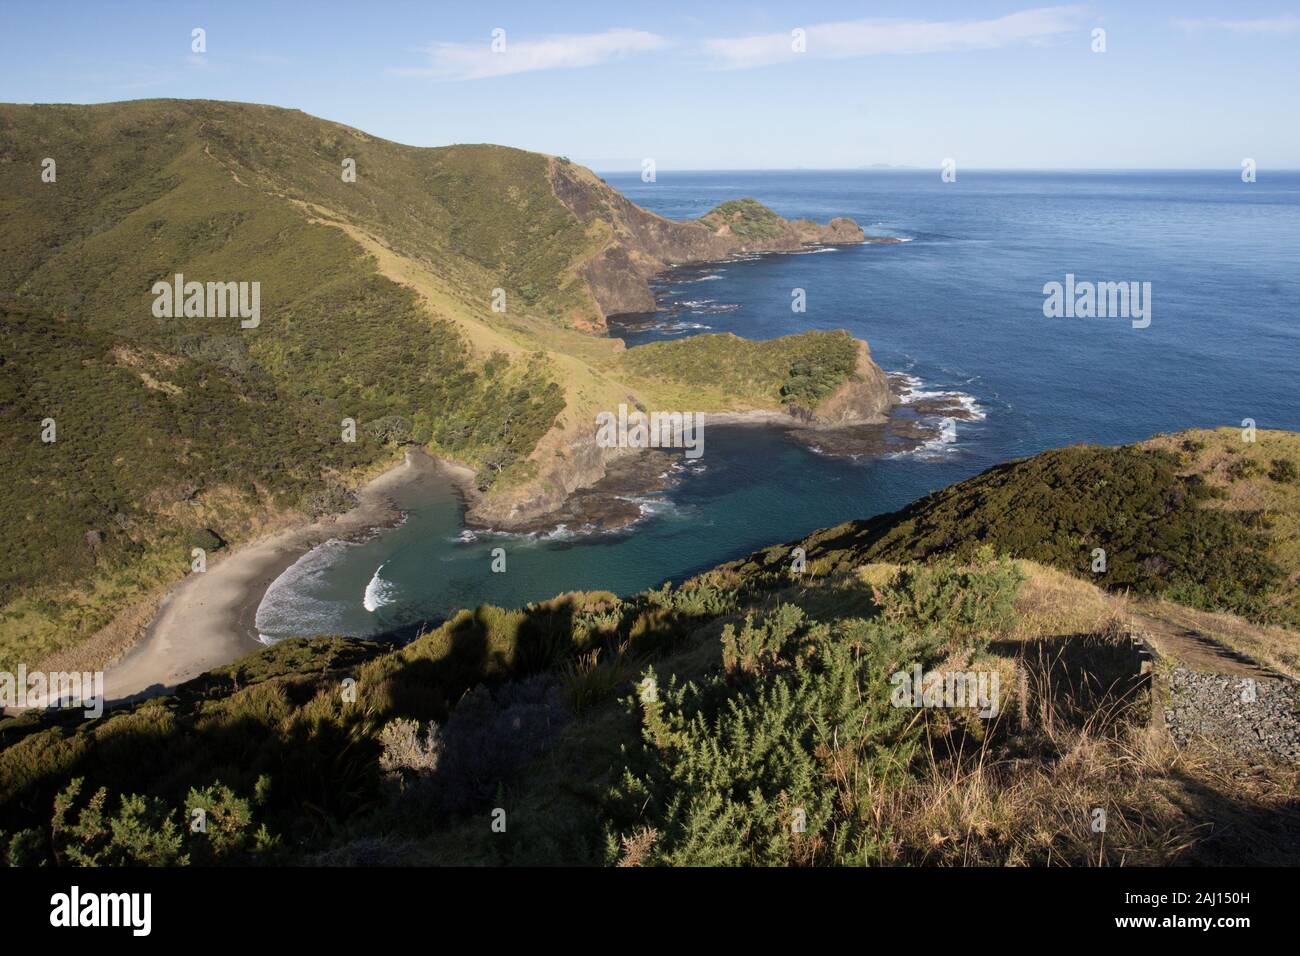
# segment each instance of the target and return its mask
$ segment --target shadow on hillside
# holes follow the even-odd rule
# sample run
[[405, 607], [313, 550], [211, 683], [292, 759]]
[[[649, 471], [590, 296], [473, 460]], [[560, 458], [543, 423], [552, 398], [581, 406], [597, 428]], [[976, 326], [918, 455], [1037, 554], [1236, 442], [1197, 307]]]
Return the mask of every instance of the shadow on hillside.
[[1022, 715], [1032, 724], [1061, 721], [1073, 726], [1093, 725], [1099, 729], [1112, 725], [1118, 719], [1140, 717], [1146, 700], [1149, 676], [1141, 673], [1139, 660], [1129, 642], [1105, 634], [1079, 633], [1016, 641], [993, 641], [988, 649], [996, 655], [1015, 659], [1023, 676], [1022, 685], [1018, 690]]
[[[112, 808], [120, 794], [147, 794], [181, 808], [190, 789], [220, 782], [251, 799], [263, 774], [271, 779], [266, 803], [256, 811], [257, 819], [295, 844], [309, 843], [337, 830], [348, 818], [380, 805], [379, 730], [395, 717], [444, 724], [484, 685], [488, 696], [475, 698], [455, 730], [474, 745], [459, 749], [496, 757], [485, 761], [459, 760], [460, 777], [471, 784], [474, 799], [508, 781], [491, 774], [517, 767], [518, 759], [494, 759], [524, 752], [520, 723], [500, 713], [514, 707], [543, 714], [543, 727], [559, 727], [567, 718], [547, 690], [546, 701], [514, 699], [499, 686], [552, 668], [575, 651], [572, 637], [578, 601], [570, 598], [546, 602], [518, 615], [487, 607], [456, 616], [446, 627], [377, 661], [382, 650], [364, 641], [290, 642], [202, 676], [170, 694], [111, 711], [97, 721], [82, 721], [65, 711], [0, 724], [0, 831], [49, 826], [55, 797], [73, 778], [84, 778], [83, 798], [107, 786]], [[458, 809], [468, 804], [454, 793], [442, 802]], [[344, 695], [347, 677], [356, 679], [354, 700]]]
[[1235, 789], [1216, 789], [1180, 770], [1170, 777], [1173, 786], [1164, 789], [1164, 795], [1175, 808], [1189, 819], [1204, 821], [1203, 831], [1198, 840], [1178, 855], [1177, 864], [1193, 866], [1300, 866], [1300, 795], [1279, 805], [1266, 802]]

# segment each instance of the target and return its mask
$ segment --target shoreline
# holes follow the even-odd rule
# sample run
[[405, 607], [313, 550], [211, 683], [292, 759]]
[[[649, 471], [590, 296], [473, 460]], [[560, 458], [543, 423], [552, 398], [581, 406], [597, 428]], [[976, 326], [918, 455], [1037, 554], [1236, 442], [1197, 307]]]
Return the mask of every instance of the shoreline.
[[267, 646], [259, 640], [254, 618], [269, 586], [306, 553], [330, 540], [355, 540], [396, 525], [403, 515], [391, 497], [403, 487], [437, 475], [447, 476], [460, 489], [469, 468], [429, 456], [421, 449], [410, 448], [400, 462], [365, 483], [357, 492], [358, 504], [342, 514], [292, 526], [234, 548], [199, 574], [190, 574], [167, 591], [139, 641], [105, 669], [105, 701], [118, 704], [164, 693], [184, 682]]
[[[487, 528], [468, 519], [474, 503], [480, 498], [473, 469], [454, 460], [431, 455], [421, 447], [407, 447], [403, 460], [370, 479], [357, 491], [357, 505], [340, 515], [294, 525], [239, 546], [209, 565], [207, 572], [187, 576], [164, 593], [141, 637], [120, 657], [105, 667], [105, 700], [117, 705], [168, 692], [179, 684], [266, 647], [257, 635], [256, 614], [270, 586], [305, 554], [331, 540], [356, 540], [398, 525], [403, 514], [393, 497], [408, 487], [437, 477], [448, 481], [462, 500], [467, 530], [528, 534], [552, 532], [562, 525], [593, 534], [622, 530], [644, 517], [634, 497], [660, 493], [675, 483], [671, 475], [672, 455], [652, 449], [617, 460], [604, 477], [591, 486], [571, 491], [559, 508], [515, 527]], [[826, 437], [843, 432], [843, 448], [832, 448], [828, 453], [853, 457], [884, 454], [891, 422], [862, 426], [810, 425], [782, 410], [707, 413], [706, 422], [715, 426], [778, 427], [792, 440], [821, 453]], [[905, 436], [913, 449], [925, 443], [921, 435]], [[897, 389], [894, 408], [902, 404]]]

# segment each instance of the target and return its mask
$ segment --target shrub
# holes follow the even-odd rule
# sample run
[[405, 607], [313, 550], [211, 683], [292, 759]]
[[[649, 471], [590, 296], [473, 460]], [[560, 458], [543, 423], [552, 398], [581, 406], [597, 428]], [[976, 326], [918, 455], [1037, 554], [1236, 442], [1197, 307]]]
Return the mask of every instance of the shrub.
[[[253, 854], [267, 851], [278, 845], [264, 825], [254, 830], [252, 805], [231, 789], [218, 782], [204, 788], [191, 788], [184, 803], [184, 812], [187, 822], [186, 844], [191, 862], [198, 865], [247, 862]], [[258, 780], [257, 792], [262, 793], [269, 787], [269, 778], [264, 777]], [[202, 826], [195, 825], [196, 813], [202, 811]]]
[[739, 633], [731, 623], [725, 626], [721, 637], [723, 666], [726, 673], [760, 676], [791, 664], [795, 656], [791, 651], [798, 634], [806, 633], [804, 613], [797, 605], [783, 604], [755, 627], [753, 612], [747, 614], [742, 628]]
[[607, 809], [614, 824], [607, 831], [607, 857], [612, 863], [634, 846], [637, 862], [679, 865], [712, 865], [870, 862], [882, 858], [885, 835], [865, 810], [873, 789], [904, 776], [921, 734], [913, 710], [891, 706], [889, 674], [918, 660], [927, 668], [940, 658], [936, 642], [910, 638], [894, 625], [852, 620], [832, 626], [811, 622], [796, 608], [780, 607], [759, 624], [746, 623], [747, 636], [733, 635], [730, 672], [716, 673], [699, 684], [657, 686], [653, 671], [647, 672], [638, 697], [627, 705], [641, 719], [643, 743], [625, 750], [622, 778], [607, 791]]
[[390, 793], [400, 796], [409, 808], [450, 814], [465, 811], [492, 798], [519, 770], [549, 747], [568, 721], [560, 704], [557, 683], [548, 674], [490, 689], [478, 686], [461, 700], [445, 723], [429, 722], [422, 733], [416, 721], [399, 719], [387, 725], [381, 734], [383, 749], [379, 762], [389, 781]]
[[302, 496], [297, 507], [314, 520], [329, 515], [344, 513], [354, 507], [359, 500], [355, 494], [342, 485], [331, 482], [324, 486], [308, 492]]
[[963, 566], [950, 559], [938, 559], [925, 564], [910, 564], [900, 568], [886, 584], [874, 588], [874, 597], [886, 618], [908, 627], [924, 630], [944, 637], [954, 649], [984, 648], [992, 637], [1008, 633], [1015, 623], [1014, 601], [1023, 577], [1010, 558], [992, 558], [991, 550], [982, 550], [975, 565]]
[[1234, 481], [1241, 480], [1256, 476], [1263, 472], [1263, 468], [1261, 464], [1250, 458], [1238, 457], [1229, 464], [1226, 469], [1227, 476]]
[[1272, 481], [1287, 484], [1296, 482], [1298, 475], [1297, 466], [1293, 461], [1286, 459], [1273, 459], [1267, 475]]
[[389, 415], [364, 423], [361, 428], [365, 434], [379, 443], [398, 445], [411, 442], [413, 430], [411, 420], [398, 415]]
[[52, 826], [52, 842], [55, 858], [61, 863], [82, 866], [112, 866], [135, 865], [164, 866], [188, 863], [181, 833], [175, 822], [173, 811], [160, 798], [135, 795], [121, 796], [116, 815], [107, 816], [108, 790], [101, 787], [77, 810], [76, 805], [84, 780], [76, 777], [56, 798]]
[[418, 721], [399, 718], [385, 725], [379, 737], [382, 748], [379, 764], [389, 786], [399, 794], [409, 786], [431, 777], [437, 771], [443, 748], [439, 726], [436, 721], [429, 721], [422, 732]]
[[[123, 795], [117, 800], [115, 813], [109, 814], [109, 790], [102, 786], [78, 807], [85, 779], [75, 777], [56, 798], [51, 826], [51, 845], [56, 863], [80, 866], [163, 866], [249, 862], [255, 854], [276, 848], [278, 843], [263, 826], [254, 831], [251, 804], [218, 782], [204, 788], [191, 788], [180, 811], [170, 808], [165, 800], [155, 796]], [[19, 862], [33, 862], [36, 839], [19, 833], [25, 858]], [[269, 781], [259, 781], [258, 792], [264, 792]], [[11, 845], [11, 858], [18, 841]]]
[[187, 546], [191, 548], [200, 548], [209, 553], [223, 548], [226, 544], [225, 540], [212, 529], [202, 529], [191, 534], [187, 540]]

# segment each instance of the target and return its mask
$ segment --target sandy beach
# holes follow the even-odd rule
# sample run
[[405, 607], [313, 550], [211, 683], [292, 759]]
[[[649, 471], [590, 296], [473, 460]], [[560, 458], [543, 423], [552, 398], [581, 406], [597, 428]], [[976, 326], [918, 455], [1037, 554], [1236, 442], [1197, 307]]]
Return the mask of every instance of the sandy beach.
[[[358, 492], [358, 505], [342, 515], [286, 529], [242, 545], [210, 562], [207, 572], [189, 575], [166, 593], [139, 641], [105, 669], [105, 696], [110, 703], [159, 694], [201, 674], [263, 648], [255, 625], [256, 613], [270, 585], [305, 553], [330, 540], [354, 540], [395, 524], [401, 517], [392, 495], [415, 482], [440, 478], [455, 483], [470, 504], [476, 496], [473, 469], [430, 456], [421, 448], [408, 449], [404, 461], [365, 484]], [[659, 490], [665, 485], [667, 455], [632, 456], [614, 464], [602, 482], [571, 494], [562, 508], [514, 531], [548, 530], [560, 522], [614, 529], [638, 519], [641, 512], [628, 496]], [[755, 411], [708, 414], [708, 425], [778, 426], [807, 441], [824, 441], [838, 429], [808, 428], [783, 411]], [[844, 437], [858, 445], [879, 446], [882, 425], [838, 430], [855, 433]]]
[[396, 523], [401, 517], [391, 498], [396, 490], [409, 483], [442, 473], [462, 486], [470, 470], [431, 458], [421, 450], [410, 449], [402, 463], [376, 477], [359, 490], [357, 506], [342, 515], [288, 529], [248, 543], [211, 562], [204, 573], [190, 575], [168, 592], [141, 640], [105, 671], [105, 697], [110, 703], [159, 693], [265, 646], [259, 641], [255, 623], [256, 612], [269, 585], [304, 554], [330, 539], [355, 539]]

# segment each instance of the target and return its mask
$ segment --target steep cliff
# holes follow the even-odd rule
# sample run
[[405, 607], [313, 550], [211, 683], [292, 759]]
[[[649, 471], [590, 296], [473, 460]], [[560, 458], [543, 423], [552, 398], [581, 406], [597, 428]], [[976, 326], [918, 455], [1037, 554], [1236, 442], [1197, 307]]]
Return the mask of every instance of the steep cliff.
[[726, 202], [696, 221], [673, 221], [649, 212], [626, 199], [586, 169], [559, 160], [552, 165], [551, 176], [555, 195], [588, 229], [603, 238], [599, 248], [579, 265], [578, 272], [586, 281], [604, 317], [651, 312], [656, 306], [647, 280], [671, 265], [689, 262], [718, 260], [742, 253], [793, 252], [813, 246], [896, 241], [887, 238], [868, 239], [853, 220], [839, 216], [823, 226], [809, 220], [786, 220], [753, 199]]

